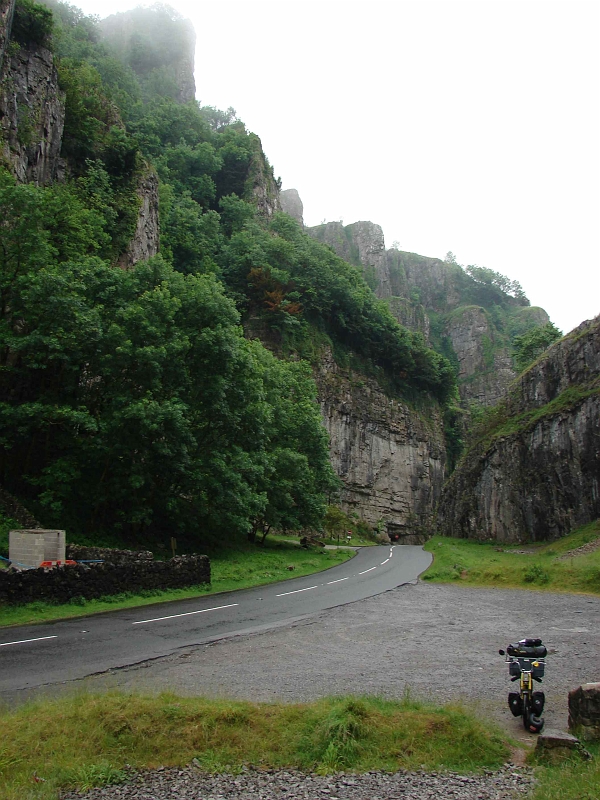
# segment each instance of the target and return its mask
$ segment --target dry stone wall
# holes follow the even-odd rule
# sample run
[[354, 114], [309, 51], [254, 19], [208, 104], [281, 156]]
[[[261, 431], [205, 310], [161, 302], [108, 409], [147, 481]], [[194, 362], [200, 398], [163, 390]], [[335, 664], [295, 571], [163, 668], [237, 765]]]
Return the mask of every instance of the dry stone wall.
[[161, 590], [171, 588], [182, 588], [211, 582], [209, 557], [202, 555], [176, 557], [166, 562], [145, 560], [119, 564], [109, 563], [56, 567], [52, 569], [41, 568], [23, 571], [0, 570], [0, 601], [12, 605], [17, 605], [41, 600], [49, 602], [64, 603], [80, 598], [87, 600], [128, 592], [137, 592], [145, 590]]

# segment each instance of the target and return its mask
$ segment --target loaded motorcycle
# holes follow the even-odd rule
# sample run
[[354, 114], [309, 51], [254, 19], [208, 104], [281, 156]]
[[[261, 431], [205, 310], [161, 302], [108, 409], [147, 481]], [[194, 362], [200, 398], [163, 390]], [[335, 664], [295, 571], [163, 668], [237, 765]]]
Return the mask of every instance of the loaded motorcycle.
[[522, 716], [524, 729], [529, 732], [538, 733], [543, 729], [544, 721], [541, 715], [543, 711], [545, 700], [545, 694], [541, 691], [533, 691], [533, 681], [541, 683], [545, 668], [545, 658], [547, 654], [547, 650], [540, 639], [527, 639], [520, 640], [517, 644], [509, 644], [506, 651], [499, 650], [500, 655], [506, 655], [505, 659], [509, 666], [509, 672], [512, 682], [520, 680], [520, 692], [509, 692], [508, 703], [513, 716]]

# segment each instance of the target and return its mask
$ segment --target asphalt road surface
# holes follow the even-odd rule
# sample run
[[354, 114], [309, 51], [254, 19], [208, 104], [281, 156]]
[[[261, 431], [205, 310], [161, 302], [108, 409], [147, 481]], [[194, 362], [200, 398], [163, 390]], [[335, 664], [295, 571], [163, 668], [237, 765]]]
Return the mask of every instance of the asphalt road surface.
[[386, 546], [361, 548], [353, 559], [321, 573], [253, 589], [221, 594], [46, 624], [0, 630], [0, 696], [8, 698], [19, 692], [68, 681], [170, 655], [180, 649], [239, 635], [265, 631], [335, 607], [371, 597], [415, 580], [431, 563], [431, 555], [418, 546]]

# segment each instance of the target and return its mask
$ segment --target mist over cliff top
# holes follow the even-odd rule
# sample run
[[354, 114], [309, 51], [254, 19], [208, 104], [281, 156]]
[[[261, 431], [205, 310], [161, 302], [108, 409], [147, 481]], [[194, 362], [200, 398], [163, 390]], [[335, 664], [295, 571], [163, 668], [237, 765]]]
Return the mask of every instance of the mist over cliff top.
[[[307, 225], [342, 219], [346, 224], [367, 218], [382, 226], [389, 244], [398, 239], [402, 249], [441, 259], [451, 249], [461, 262], [482, 265], [518, 279], [533, 302], [542, 306], [565, 332], [598, 312], [600, 256], [596, 222], [600, 216], [599, 179], [599, 122], [598, 5], [561, 2], [546, 5], [541, 15], [539, 3], [441, 2], [416, 3], [350, 2], [321, 2], [318, 8], [312, 2], [236, 2], [200, 4], [175, 0], [170, 4], [192, 20], [197, 32], [196, 83], [199, 100], [220, 108], [234, 107], [250, 129], [259, 134], [284, 188], [296, 187], [303, 200]], [[135, 6], [135, 2], [83, 0], [78, 5], [101, 16]]]

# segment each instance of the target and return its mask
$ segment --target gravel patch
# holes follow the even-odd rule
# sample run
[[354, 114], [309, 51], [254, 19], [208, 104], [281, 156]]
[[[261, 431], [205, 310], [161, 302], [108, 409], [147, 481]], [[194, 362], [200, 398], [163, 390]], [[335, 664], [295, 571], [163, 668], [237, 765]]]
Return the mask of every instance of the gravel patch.
[[162, 769], [135, 775], [130, 784], [96, 789], [86, 794], [71, 793], [63, 796], [64, 800], [85, 797], [89, 800], [176, 800], [280, 800], [285, 797], [289, 800], [416, 800], [438, 800], [443, 797], [458, 800], [508, 800], [528, 792], [534, 786], [531, 771], [507, 766], [501, 770], [480, 775], [460, 775], [453, 773], [437, 773], [403, 772], [395, 773], [373, 772], [360, 775], [339, 773], [328, 776], [301, 773], [296, 771], [263, 771], [245, 770], [239, 775], [207, 774], [190, 767], [183, 769]]
[[[547, 697], [545, 716], [547, 727], [566, 729], [568, 692], [585, 682], [600, 682], [600, 597], [519, 590], [485, 589], [422, 582], [401, 587], [369, 599], [322, 612], [296, 623], [254, 635], [240, 636], [183, 650], [174, 655], [74, 682], [92, 692], [113, 689], [148, 692], [172, 691], [178, 694], [236, 698], [257, 701], [308, 701], [327, 695], [372, 694], [399, 699], [408, 690], [415, 696], [437, 702], [460, 701], [484, 718], [493, 718], [518, 739], [532, 740], [510, 713], [506, 701], [507, 692], [515, 687], [509, 682], [508, 669], [497, 649], [526, 636], [540, 636], [548, 648], [546, 676], [542, 685]], [[48, 689], [56, 695], [57, 686]]]
[[[373, 694], [399, 699], [407, 690], [414, 696], [437, 702], [458, 701], [485, 720], [495, 720], [526, 749], [536, 741], [507, 710], [506, 695], [513, 686], [499, 648], [526, 636], [541, 636], [549, 650], [543, 687], [547, 700], [544, 716], [548, 727], [567, 730], [567, 692], [583, 683], [600, 681], [600, 597], [521, 590], [485, 589], [421, 582], [401, 587], [369, 599], [332, 609], [289, 625], [258, 634], [237, 637], [183, 650], [177, 654], [78, 681], [74, 685], [89, 691], [119, 690], [151, 692], [172, 691], [178, 694], [236, 698], [257, 701], [309, 701], [326, 695]], [[522, 768], [508, 766], [499, 772], [475, 776], [435, 773], [379, 773], [322, 777], [291, 772], [244, 772], [241, 776], [205, 775], [192, 768], [145, 773], [126, 786], [94, 790], [86, 796], [89, 800], [116, 798], [143, 800], [262, 798], [365, 800], [452, 798], [456, 800], [503, 800], [530, 790], [532, 775]], [[47, 688], [53, 694], [73, 689], [74, 683]]]

